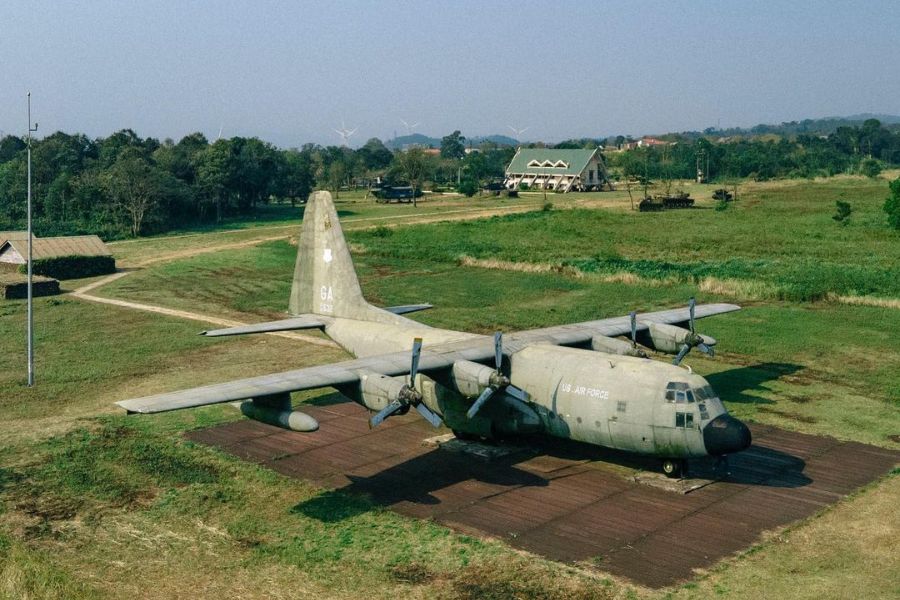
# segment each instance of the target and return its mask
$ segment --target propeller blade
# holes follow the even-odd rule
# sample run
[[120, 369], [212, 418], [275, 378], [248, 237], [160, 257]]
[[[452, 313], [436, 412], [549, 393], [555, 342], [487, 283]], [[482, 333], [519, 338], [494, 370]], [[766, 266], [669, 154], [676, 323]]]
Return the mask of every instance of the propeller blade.
[[695, 332], [695, 298], [692, 296], [689, 300], [689, 321], [690, 331], [693, 335]]
[[497, 372], [500, 372], [502, 365], [502, 360], [503, 356], [502, 349], [502, 332], [496, 332], [494, 337], [495, 353], [495, 367]]
[[679, 365], [683, 358], [687, 355], [691, 348], [691, 346], [687, 344], [684, 344], [674, 359], [672, 364]]
[[506, 387], [504, 391], [511, 396], [516, 399], [522, 401], [526, 401], [527, 397], [526, 393], [522, 390], [512, 385]]
[[416, 404], [415, 408], [425, 419], [429, 421], [433, 427], [437, 428], [442, 425], [442, 420], [437, 414], [432, 411], [421, 402]]
[[410, 374], [410, 387], [415, 388], [415, 382], [418, 370], [419, 363], [422, 344], [422, 338], [415, 338], [413, 343], [412, 352]]
[[487, 387], [481, 394], [472, 405], [467, 412], [467, 418], [472, 419], [484, 403], [493, 395], [496, 390], [491, 387]]
[[714, 356], [714, 348], [702, 342], [697, 345], [697, 347], [700, 351], [710, 356]]
[[369, 421], [370, 428], [374, 428], [383, 422], [389, 416], [402, 408], [403, 404], [398, 400], [395, 400], [390, 403], [383, 409], [371, 417]]
[[636, 311], [631, 311], [630, 316], [631, 335], [632, 345], [636, 346], [637, 342], [636, 341], [637, 328], [636, 317]]

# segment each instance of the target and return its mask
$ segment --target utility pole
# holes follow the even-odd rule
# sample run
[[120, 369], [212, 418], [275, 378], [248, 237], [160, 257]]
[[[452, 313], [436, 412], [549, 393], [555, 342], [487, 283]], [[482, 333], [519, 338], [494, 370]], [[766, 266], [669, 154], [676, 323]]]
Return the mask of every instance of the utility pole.
[[31, 111], [31, 93], [27, 93], [27, 101], [28, 131], [27, 138], [27, 227], [28, 233], [27, 256], [27, 360], [28, 364], [27, 371], [27, 385], [31, 388], [34, 384], [34, 343], [33, 320], [33, 278], [32, 255], [33, 236], [32, 221], [31, 161], [32, 133], [37, 131], [38, 127], [36, 122], [32, 128]]

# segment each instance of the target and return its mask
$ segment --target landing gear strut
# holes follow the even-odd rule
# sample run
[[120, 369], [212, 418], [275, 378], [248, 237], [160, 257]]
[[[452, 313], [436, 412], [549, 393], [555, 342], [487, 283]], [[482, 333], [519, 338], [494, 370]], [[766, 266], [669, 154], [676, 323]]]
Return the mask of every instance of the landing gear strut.
[[677, 478], [686, 476], [688, 471], [687, 461], [683, 459], [663, 459], [662, 466], [663, 473], [670, 478]]

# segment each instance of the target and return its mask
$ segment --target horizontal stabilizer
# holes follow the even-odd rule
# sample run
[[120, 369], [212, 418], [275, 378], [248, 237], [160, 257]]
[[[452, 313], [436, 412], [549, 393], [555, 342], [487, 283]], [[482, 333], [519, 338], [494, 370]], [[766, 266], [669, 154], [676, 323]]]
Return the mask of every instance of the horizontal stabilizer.
[[411, 305], [404, 305], [384, 308], [386, 309], [383, 309], [394, 314], [401, 315], [433, 308], [433, 305], [429, 304], [413, 304]]
[[201, 332], [201, 335], [212, 337], [283, 331], [310, 329], [322, 329], [327, 325], [320, 318], [310, 315], [287, 319], [221, 329], [211, 330]]

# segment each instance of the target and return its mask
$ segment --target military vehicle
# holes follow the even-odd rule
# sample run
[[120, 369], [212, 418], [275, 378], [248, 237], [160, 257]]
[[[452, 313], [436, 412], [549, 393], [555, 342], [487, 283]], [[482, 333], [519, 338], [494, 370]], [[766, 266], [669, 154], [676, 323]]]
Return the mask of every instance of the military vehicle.
[[726, 188], [720, 188], [715, 190], [712, 197], [714, 200], [727, 202], [733, 200], [733, 195]]
[[[372, 192], [376, 199], [377, 203], [401, 202], [406, 203], [413, 202], [414, 192], [412, 186], [393, 186], [385, 185], [378, 188], [374, 188]], [[415, 197], [421, 196], [421, 192], [416, 190]]]
[[652, 197], [646, 197], [640, 202], [638, 207], [641, 212], [659, 211], [666, 209], [689, 208], [694, 205], [694, 201], [687, 192], [678, 191], [671, 195], [657, 195]]
[[[692, 298], [687, 308], [644, 313], [489, 336], [430, 327], [402, 315], [431, 307], [427, 304], [377, 308], [364, 299], [330, 194], [319, 191], [312, 196], [305, 211], [289, 305], [290, 319], [203, 332], [207, 337], [319, 328], [356, 358], [340, 362], [117, 402], [130, 413], [154, 413], [239, 400], [245, 416], [293, 431], [313, 432], [319, 424], [310, 416], [292, 407], [291, 392], [329, 386], [373, 412], [369, 424], [374, 427], [393, 415], [415, 410], [436, 427], [446, 425], [459, 437], [495, 438], [518, 434], [543, 434], [659, 457], [665, 474], [677, 477], [690, 457], [723, 456], [748, 448], [752, 436], [744, 424], [730, 415], [706, 379], [679, 364], [692, 348], [713, 356], [716, 339], [695, 332], [695, 320], [740, 309], [732, 304], [695, 305]], [[676, 356], [671, 364], [649, 359], [640, 345]]]

